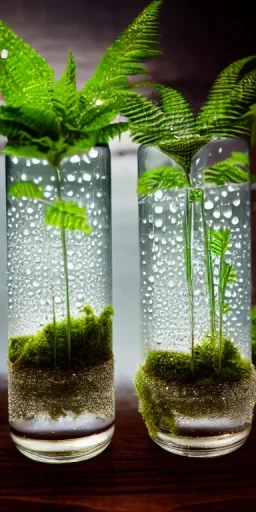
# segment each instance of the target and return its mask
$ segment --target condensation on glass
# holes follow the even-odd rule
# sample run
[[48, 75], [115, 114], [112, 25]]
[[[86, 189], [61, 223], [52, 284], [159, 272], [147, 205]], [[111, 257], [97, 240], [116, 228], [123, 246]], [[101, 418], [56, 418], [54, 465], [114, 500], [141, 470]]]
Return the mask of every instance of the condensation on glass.
[[[149, 351], [171, 351], [191, 354], [191, 314], [187, 287], [186, 268], [184, 254], [184, 226], [185, 206], [187, 189], [172, 190], [159, 190], [151, 195], [139, 197], [140, 267], [141, 327], [142, 361], [144, 365]], [[241, 139], [233, 140], [215, 140], [203, 147], [193, 158], [190, 175], [193, 186], [204, 189], [204, 217], [207, 227], [216, 230], [227, 228], [230, 233], [230, 243], [226, 258], [227, 263], [234, 265], [237, 279], [226, 290], [225, 301], [228, 311], [223, 318], [223, 337], [230, 339], [239, 350], [243, 358], [251, 361], [251, 325], [250, 321], [251, 297], [250, 183], [215, 186], [202, 186], [202, 170], [231, 156], [234, 151], [249, 154], [247, 142]], [[236, 416], [231, 410], [210, 416], [200, 414], [200, 418], [179, 415], [174, 413], [179, 435], [175, 439], [161, 430], [155, 441], [168, 450], [182, 454], [200, 456], [210, 456], [228, 452], [243, 443], [249, 433], [254, 399], [250, 396], [246, 414]], [[205, 251], [202, 216], [199, 202], [193, 205], [192, 244], [192, 274], [194, 309], [194, 340], [195, 346], [202, 343], [211, 330], [205, 263]], [[168, 166], [179, 167], [175, 161], [154, 147], [141, 146], [138, 153], [139, 176], [147, 170]], [[219, 271], [216, 265], [214, 272], [215, 294], [219, 277]], [[222, 434], [235, 434], [231, 441], [224, 440]], [[151, 397], [154, 401], [154, 392]]]
[[[101, 364], [77, 370], [58, 368], [58, 348], [54, 367], [50, 368], [21, 365], [18, 360], [13, 364], [9, 363], [9, 417], [12, 438], [21, 451], [32, 458], [47, 462], [70, 462], [92, 457], [103, 450], [110, 442], [114, 428], [114, 409], [113, 360], [105, 361]], [[67, 318], [67, 295], [61, 231], [58, 227], [45, 224], [45, 215], [48, 208], [57, 199], [58, 179], [56, 171], [43, 160], [6, 157], [7, 199], [8, 273], [8, 340], [35, 335], [49, 324], [62, 322], [64, 326]], [[109, 147], [97, 146], [85, 154], [76, 155], [64, 160], [59, 171], [59, 175], [62, 200], [75, 203], [86, 208], [88, 222], [93, 230], [89, 237], [82, 231], [65, 229], [66, 270], [68, 277], [68, 299], [71, 319], [82, 318], [82, 309], [88, 304], [98, 317], [112, 302], [111, 229], [111, 184]], [[43, 200], [13, 197], [8, 191], [12, 185], [20, 181], [31, 182], [40, 187], [44, 194]], [[70, 394], [70, 410], [65, 410], [67, 403], [61, 404], [67, 389]], [[72, 346], [73, 327], [71, 325], [71, 350], [75, 357], [76, 346]], [[60, 414], [58, 412], [58, 394], [55, 389], [59, 389]], [[33, 337], [30, 345], [33, 352]]]

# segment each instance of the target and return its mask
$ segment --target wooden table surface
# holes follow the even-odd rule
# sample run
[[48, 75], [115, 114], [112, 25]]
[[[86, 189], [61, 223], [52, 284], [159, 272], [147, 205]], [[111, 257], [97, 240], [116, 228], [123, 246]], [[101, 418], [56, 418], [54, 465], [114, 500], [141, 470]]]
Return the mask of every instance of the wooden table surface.
[[35, 462], [26, 458], [16, 450], [10, 438], [7, 420], [7, 397], [6, 386], [3, 381], [0, 385], [0, 511], [36, 512], [62, 510], [96, 512], [163, 512], [176, 511], [206, 512], [241, 511], [243, 508], [245, 512], [256, 511], [256, 422], [246, 444], [236, 452], [216, 459], [189, 459], [165, 452], [150, 440], [140, 416], [137, 411], [137, 403], [132, 389], [117, 389], [116, 418], [116, 430], [112, 443], [105, 452], [93, 459], [76, 464], [53, 466]]

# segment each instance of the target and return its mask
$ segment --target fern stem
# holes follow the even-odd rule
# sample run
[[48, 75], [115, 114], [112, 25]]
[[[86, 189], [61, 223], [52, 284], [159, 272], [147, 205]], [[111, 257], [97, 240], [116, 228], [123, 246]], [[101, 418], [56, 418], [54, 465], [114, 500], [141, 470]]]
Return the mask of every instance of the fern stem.
[[223, 253], [220, 257], [219, 278], [218, 294], [219, 316], [219, 358], [218, 365], [219, 371], [221, 374], [222, 364], [222, 355], [223, 335], [223, 301], [224, 303], [223, 296], [224, 291], [223, 288], [223, 269], [224, 259], [224, 255]]
[[201, 206], [201, 210], [204, 242], [205, 260], [206, 273], [208, 296], [209, 296], [210, 314], [211, 334], [211, 338], [216, 344], [216, 308], [214, 290], [213, 271], [212, 258], [210, 249], [209, 244], [209, 233], [206, 222], [204, 210], [204, 192], [202, 189], [202, 195], [200, 204]]
[[57, 364], [57, 341], [56, 322], [56, 318], [55, 303], [55, 299], [53, 291], [53, 287], [52, 289], [52, 301], [53, 319], [53, 324], [54, 342], [54, 355], [53, 353], [54, 359], [54, 368], [56, 368]]
[[[65, 280], [66, 301], [67, 323], [67, 338], [68, 352], [68, 356], [69, 362], [71, 359], [71, 326], [70, 317], [71, 319], [70, 310], [69, 289], [68, 270], [67, 259], [66, 236], [65, 229], [63, 225], [61, 228], [61, 237], [63, 257], [64, 272]], [[59, 168], [56, 168], [57, 185], [57, 189], [58, 199], [62, 201], [61, 188], [61, 172]]]
[[194, 316], [194, 296], [193, 281], [192, 258], [193, 232], [193, 224], [194, 206], [190, 199], [190, 190], [186, 189], [185, 209], [184, 224], [184, 251], [186, 271], [187, 286], [190, 315], [191, 335], [191, 369], [192, 377], [194, 374], [194, 361], [195, 357], [194, 334], [195, 327]]

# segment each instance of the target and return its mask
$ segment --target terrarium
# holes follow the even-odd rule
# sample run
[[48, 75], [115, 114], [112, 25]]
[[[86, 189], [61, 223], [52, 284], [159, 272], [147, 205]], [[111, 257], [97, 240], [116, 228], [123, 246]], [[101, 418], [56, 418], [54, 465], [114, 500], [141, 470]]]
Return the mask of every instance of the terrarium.
[[43, 160], [6, 157], [7, 195], [8, 277], [9, 317], [8, 322], [9, 348], [9, 418], [12, 438], [20, 450], [29, 454], [36, 452], [37, 459], [53, 456], [58, 459], [66, 457], [72, 446], [69, 457], [89, 457], [103, 450], [112, 437], [114, 426], [114, 403], [112, 337], [111, 221], [110, 180], [110, 155], [108, 147], [94, 147], [87, 153], [65, 159], [59, 169], [55, 170]]
[[[139, 211], [142, 364], [135, 377], [140, 410], [153, 440], [168, 451], [193, 457], [213, 457], [232, 452], [244, 443], [250, 431], [256, 395], [256, 375], [251, 360], [251, 282], [249, 145], [246, 137], [238, 137], [239, 133], [245, 134], [247, 129], [241, 120], [235, 124], [235, 112], [232, 127], [228, 115], [232, 106], [225, 97], [221, 103], [216, 84], [208, 102], [196, 119], [182, 96], [168, 87], [159, 86], [160, 104], [154, 107], [158, 113], [154, 115], [155, 125], [143, 133], [140, 126], [134, 128], [135, 140], [143, 143], [138, 152], [139, 176], [138, 185]], [[232, 65], [225, 72], [228, 79], [232, 70]], [[227, 86], [226, 91], [228, 98], [231, 92]], [[220, 82], [223, 87], [223, 74]]]
[[156, 47], [157, 19], [161, 0], [156, 0], [146, 8], [106, 52], [94, 75], [79, 92], [76, 87], [76, 65], [71, 51], [64, 74], [56, 82], [53, 70], [45, 60], [2, 22], [0, 22], [0, 91], [6, 103], [0, 107], [0, 133], [9, 139], [5, 148], [7, 205], [9, 333], [8, 371], [9, 375], [9, 419], [12, 438], [18, 449], [29, 457], [43, 462], [56, 463], [77, 461], [95, 456], [109, 444], [114, 430], [114, 368], [112, 348], [111, 203], [110, 153], [107, 142], [128, 129], [128, 121], [117, 122], [119, 112], [128, 118], [139, 94], [130, 90], [128, 75], [140, 74], [145, 69], [142, 65], [148, 58], [160, 53]]

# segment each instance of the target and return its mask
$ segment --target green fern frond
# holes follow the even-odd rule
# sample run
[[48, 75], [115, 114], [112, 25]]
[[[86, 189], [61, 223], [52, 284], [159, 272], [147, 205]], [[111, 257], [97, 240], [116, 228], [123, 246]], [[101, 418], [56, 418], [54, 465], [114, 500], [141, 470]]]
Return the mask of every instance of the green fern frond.
[[95, 70], [94, 76], [90, 79], [82, 90], [83, 95], [95, 96], [96, 99], [100, 97], [101, 92], [110, 87], [121, 89], [129, 87], [128, 77], [132, 75], [139, 75], [148, 73], [141, 64], [155, 56], [158, 56], [161, 52], [153, 46], [158, 44], [158, 26], [157, 17], [163, 0], [154, 0], [131, 24], [105, 53], [100, 63]]
[[114, 123], [107, 125], [109, 126], [104, 127], [100, 130], [98, 134], [97, 139], [99, 143], [106, 143], [110, 140], [114, 139], [117, 135], [120, 138], [123, 132], [127, 131], [129, 128], [129, 123], [127, 122], [116, 122], [118, 123]]
[[19, 199], [23, 198], [24, 197], [28, 199], [43, 199], [44, 197], [42, 189], [37, 185], [33, 182], [29, 181], [19, 181], [21, 182], [17, 182], [10, 186], [10, 187], [7, 193]]
[[139, 195], [144, 195], [150, 194], [154, 192], [159, 189], [168, 190], [174, 188], [181, 188], [188, 185], [188, 181], [183, 169], [179, 168], [175, 168], [166, 166], [144, 172], [139, 178], [138, 183], [137, 191]]
[[159, 8], [163, 0], [154, 0], [106, 52], [93, 77], [79, 93], [76, 88], [76, 66], [72, 52], [69, 52], [66, 68], [60, 79], [55, 83], [52, 69], [41, 56], [21, 39], [8, 27], [0, 21], [0, 48], [8, 50], [7, 58], [0, 58], [0, 90], [5, 100], [6, 106], [2, 107], [0, 114], [0, 133], [8, 137], [8, 143], [5, 149], [6, 154], [26, 155], [28, 157], [46, 158], [52, 166], [59, 166], [62, 159], [75, 153], [88, 151], [95, 144], [109, 141], [109, 139], [127, 129], [127, 124], [121, 124], [113, 127], [112, 123], [123, 108], [135, 112], [135, 105], [128, 102], [129, 85], [127, 77], [140, 74], [144, 70], [143, 63], [152, 57], [159, 54], [159, 50], [154, 46], [157, 42]]
[[6, 103], [13, 106], [30, 105], [35, 105], [43, 110], [52, 112], [53, 108], [52, 103], [52, 94], [54, 79], [54, 74], [53, 70], [40, 54], [39, 54], [14, 33], [12, 29], [6, 25], [3, 21], [0, 21], [0, 48], [8, 50], [8, 57], [5, 59], [0, 59], [0, 90]]
[[210, 92], [209, 97], [202, 109], [197, 118], [197, 126], [200, 132], [212, 133], [220, 137], [238, 137], [250, 134], [250, 129], [246, 123], [241, 121], [241, 117], [250, 109], [251, 105], [255, 103], [256, 97], [256, 71], [254, 70], [243, 75], [243, 71], [246, 65], [256, 60], [255, 55], [235, 62], [231, 64], [223, 70], [217, 78]]
[[45, 214], [45, 221], [46, 225], [48, 225], [60, 228], [74, 231], [75, 230], [83, 231], [87, 235], [91, 235], [92, 229], [88, 223], [86, 216], [86, 209], [73, 202], [56, 200], [53, 204], [49, 206]]
[[250, 173], [245, 169], [240, 166], [245, 166], [249, 167], [249, 158], [246, 154], [238, 152], [233, 152], [230, 158], [224, 160], [204, 169], [203, 174], [203, 183], [209, 183], [217, 185], [223, 185], [230, 182], [237, 183], [244, 183], [250, 181]]
[[173, 88], [160, 85], [156, 85], [155, 89], [159, 92], [161, 100], [160, 105], [162, 108], [163, 112], [167, 115], [170, 122], [169, 128], [173, 135], [183, 135], [187, 132], [193, 130], [194, 126], [194, 115], [188, 103], [183, 96], [183, 95], [174, 89]]
[[210, 249], [215, 255], [219, 257], [223, 257], [225, 254], [228, 248], [230, 241], [230, 233], [228, 229], [224, 229], [215, 230], [211, 228], [209, 229], [210, 239]]
[[236, 273], [234, 266], [234, 265], [223, 262], [222, 281], [222, 285], [224, 290], [226, 289], [227, 285], [232, 283], [236, 282], [237, 278]]

